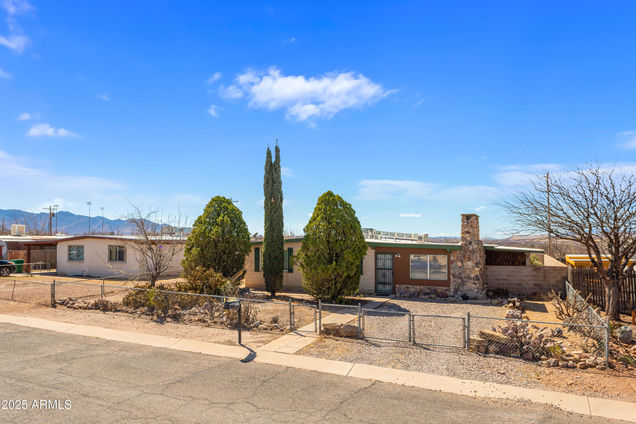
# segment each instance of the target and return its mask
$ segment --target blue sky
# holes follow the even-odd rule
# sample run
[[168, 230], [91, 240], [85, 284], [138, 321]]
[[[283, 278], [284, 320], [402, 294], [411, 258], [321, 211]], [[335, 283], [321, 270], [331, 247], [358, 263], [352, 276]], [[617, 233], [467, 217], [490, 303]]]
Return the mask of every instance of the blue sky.
[[207, 2], [39, 1], [0, 0], [0, 180], [5, 189], [0, 208], [17, 208], [36, 211], [53, 203], [73, 212], [87, 214], [87, 200], [113, 219], [127, 215], [131, 203], [196, 218], [210, 197], [219, 194], [236, 199], [252, 232], [263, 232], [262, 184], [265, 149], [278, 138], [282, 153], [286, 228], [301, 233], [318, 196], [328, 189], [340, 194], [353, 204], [363, 225], [391, 231], [427, 232], [433, 235], [457, 235], [460, 213], [479, 212], [484, 236], [498, 236], [511, 229], [495, 201], [527, 187], [528, 176], [550, 170], [556, 174], [593, 162], [620, 165], [627, 173], [636, 169], [636, 5], [632, 2], [383, 2], [233, 2], [227, 4]]

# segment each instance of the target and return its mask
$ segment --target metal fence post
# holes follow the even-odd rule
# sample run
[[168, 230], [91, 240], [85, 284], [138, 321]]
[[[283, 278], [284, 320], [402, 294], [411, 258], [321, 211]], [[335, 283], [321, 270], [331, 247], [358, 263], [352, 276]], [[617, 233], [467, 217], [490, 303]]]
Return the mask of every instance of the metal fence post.
[[293, 308], [291, 298], [289, 300], [289, 319], [290, 331], [294, 331], [294, 325]]
[[317, 333], [318, 331], [318, 326], [317, 319], [318, 321], [317, 313], [317, 309], [314, 305], [313, 307], [314, 321], [314, 332]]
[[414, 343], [413, 330], [413, 323], [414, 325], [413, 318], [414, 318], [411, 312], [408, 315], [408, 328], [409, 336], [408, 334], [409, 339], [409, 343], [411, 343], [416, 344]]
[[51, 307], [54, 308], [56, 307], [55, 300], [55, 279], [54, 279], [50, 286], [51, 296]]
[[358, 303], [358, 329], [357, 333], [358, 339], [362, 338], [362, 330], [361, 326], [362, 316], [362, 310], [361, 303]]
[[104, 300], [104, 280], [102, 280], [102, 283], [100, 291], [101, 299], [102, 303]]
[[609, 351], [610, 331], [609, 320], [605, 322], [606, 331], [605, 332], [605, 358], [606, 366], [609, 366]]
[[467, 312], [466, 322], [465, 337], [465, 342], [466, 350], [469, 351], [470, 349], [470, 312]]
[[318, 333], [319, 335], [322, 334], [322, 304], [320, 299], [318, 302]]
[[14, 300], [14, 295], [16, 284], [17, 283], [16, 279], [14, 279], [14, 283], [12, 291], [11, 300]]

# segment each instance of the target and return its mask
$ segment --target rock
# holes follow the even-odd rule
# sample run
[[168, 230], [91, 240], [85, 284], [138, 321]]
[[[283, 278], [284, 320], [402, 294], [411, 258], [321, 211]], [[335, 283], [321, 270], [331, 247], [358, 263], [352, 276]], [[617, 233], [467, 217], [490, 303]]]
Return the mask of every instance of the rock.
[[323, 334], [337, 337], [358, 338], [358, 327], [346, 324], [323, 324], [322, 329]]
[[521, 356], [521, 358], [527, 361], [532, 361], [534, 359], [532, 353], [530, 352], [524, 352]]
[[606, 367], [608, 366], [604, 365], [600, 364], [602, 365], [598, 365], [597, 364], [596, 369], [601, 370], [605, 370], [608, 368]]
[[586, 369], [588, 367], [586, 362], [580, 362], [578, 363], [577, 364], [577, 368], [580, 369]]
[[490, 354], [497, 354], [500, 352], [500, 348], [494, 344], [492, 345], [487, 346], [487, 353]]
[[485, 354], [487, 351], [487, 346], [483, 345], [478, 347], [478, 352], [482, 354]]
[[547, 360], [547, 365], [550, 367], [557, 367], [559, 366], [559, 362], [558, 359], [554, 358], [551, 358]]
[[522, 319], [522, 315], [521, 312], [515, 309], [508, 309], [510, 310], [506, 311], [505, 318], [508, 319]]
[[622, 326], [616, 330], [616, 334], [619, 341], [624, 344], [630, 344], [633, 336], [633, 333], [630, 327], [628, 326]]
[[558, 327], [551, 329], [551, 335], [554, 337], [563, 337], [563, 332], [562, 328]]
[[574, 368], [576, 367], [576, 363], [572, 361], [569, 361], [567, 362], [568, 368]]
[[561, 368], [568, 368], [568, 362], [564, 361], [559, 361], [558, 366]]
[[478, 334], [479, 337], [488, 341], [491, 341], [502, 344], [509, 344], [512, 340], [511, 338], [497, 332], [488, 330], [480, 330]]
[[596, 360], [593, 358], [589, 358], [591, 359], [587, 359], [585, 362], [588, 367], [594, 367], [598, 364], [596, 364]]
[[488, 344], [488, 341], [482, 338], [478, 337], [470, 337], [470, 346], [473, 347], [484, 346]]

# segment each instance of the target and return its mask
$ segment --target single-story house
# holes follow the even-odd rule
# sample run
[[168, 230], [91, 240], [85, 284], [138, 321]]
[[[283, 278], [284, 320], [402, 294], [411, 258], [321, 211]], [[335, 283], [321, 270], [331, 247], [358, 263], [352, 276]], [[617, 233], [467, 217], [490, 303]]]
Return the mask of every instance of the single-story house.
[[[81, 235], [57, 240], [57, 273], [61, 275], [75, 275], [100, 277], [121, 275], [122, 276], [134, 276], [143, 273], [134, 245], [140, 243], [139, 238], [135, 236], [89, 235]], [[176, 276], [182, 273], [181, 263], [185, 245], [185, 238], [175, 237], [167, 240], [165, 236], [157, 239], [157, 243], [163, 244], [168, 243], [177, 243], [179, 247], [164, 276]]]
[[56, 264], [56, 255], [55, 251], [58, 238], [60, 237], [51, 236], [13, 235], [2, 235], [0, 238], [0, 259], [8, 260], [21, 259], [28, 263], [42, 263], [45, 268], [55, 268]]
[[[530, 256], [535, 254], [536, 262], [544, 262], [544, 250], [483, 244], [479, 236], [479, 217], [475, 214], [462, 214], [460, 242], [454, 243], [436, 243], [420, 238], [409, 239], [405, 238], [391, 240], [374, 238], [366, 238], [367, 252], [363, 259], [359, 291], [364, 294], [388, 295], [395, 294], [401, 297], [420, 297], [432, 295], [466, 295], [470, 297], [482, 297], [487, 290], [501, 289], [520, 294], [546, 292], [551, 289], [562, 290], [562, 284], [567, 275], [567, 267], [555, 261], [551, 261], [549, 266], [538, 266], [531, 263]], [[302, 273], [287, 260], [302, 246], [302, 237], [285, 239], [285, 270], [283, 278], [283, 291], [302, 291]], [[245, 285], [250, 288], [261, 289], [265, 288], [262, 270], [262, 240], [252, 240], [252, 247], [245, 264], [246, 268]]]
[[[590, 258], [587, 254], [567, 254], [565, 258], [567, 265], [576, 269], [592, 269], [592, 264]], [[604, 268], [608, 267], [611, 256], [604, 254], [601, 256]], [[636, 258], [633, 258], [628, 261], [628, 266], [633, 266], [636, 262]]]

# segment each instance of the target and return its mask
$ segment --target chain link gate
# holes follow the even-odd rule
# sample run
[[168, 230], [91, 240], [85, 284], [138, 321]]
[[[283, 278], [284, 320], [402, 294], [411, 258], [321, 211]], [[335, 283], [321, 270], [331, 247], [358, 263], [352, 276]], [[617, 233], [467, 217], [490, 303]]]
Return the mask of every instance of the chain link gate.
[[390, 341], [407, 342], [411, 342], [411, 314], [408, 312], [377, 309], [361, 309], [361, 334], [363, 338]]
[[457, 348], [466, 349], [466, 317], [460, 317], [436, 315], [416, 314], [412, 314], [412, 322], [411, 327], [413, 344], [418, 345]]

